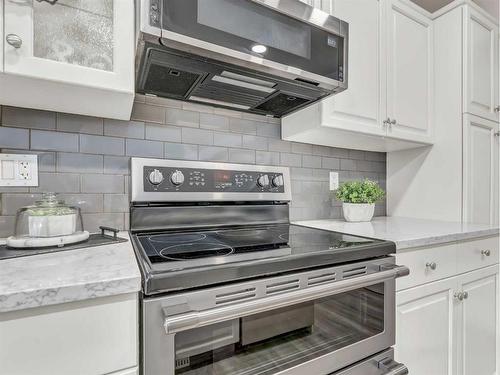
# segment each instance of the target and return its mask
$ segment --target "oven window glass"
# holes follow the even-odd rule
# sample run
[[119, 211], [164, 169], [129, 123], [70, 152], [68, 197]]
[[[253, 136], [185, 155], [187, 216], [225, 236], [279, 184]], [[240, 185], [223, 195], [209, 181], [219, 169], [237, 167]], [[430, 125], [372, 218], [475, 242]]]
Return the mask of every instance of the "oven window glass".
[[[280, 49], [308, 59], [310, 57], [311, 35], [310, 28], [304, 23], [290, 19], [271, 19], [268, 12], [258, 12], [259, 8], [244, 7], [233, 0], [216, 0], [204, 1], [198, 1], [198, 22], [203, 25], [235, 35], [268, 46]], [[217, 9], [224, 9], [224, 12], [213, 11]]]
[[384, 284], [382, 283], [328, 297], [237, 319], [176, 334], [176, 374], [209, 375], [256, 375], [273, 374], [317, 358], [382, 333], [384, 329]]

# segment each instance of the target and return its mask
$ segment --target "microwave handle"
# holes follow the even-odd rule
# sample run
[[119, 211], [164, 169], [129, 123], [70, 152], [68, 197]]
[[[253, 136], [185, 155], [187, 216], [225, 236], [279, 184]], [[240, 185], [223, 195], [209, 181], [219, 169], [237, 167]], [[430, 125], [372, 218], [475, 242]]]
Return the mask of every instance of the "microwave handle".
[[393, 264], [385, 264], [380, 266], [380, 270], [378, 272], [363, 276], [345, 280], [338, 281], [268, 297], [201, 311], [190, 311], [185, 313], [172, 315], [170, 308], [163, 308], [164, 319], [164, 328], [167, 334], [171, 334], [217, 323], [240, 317], [252, 315], [271, 310], [301, 303], [360, 288], [404, 276], [409, 275], [409, 269], [404, 266], [400, 266]]

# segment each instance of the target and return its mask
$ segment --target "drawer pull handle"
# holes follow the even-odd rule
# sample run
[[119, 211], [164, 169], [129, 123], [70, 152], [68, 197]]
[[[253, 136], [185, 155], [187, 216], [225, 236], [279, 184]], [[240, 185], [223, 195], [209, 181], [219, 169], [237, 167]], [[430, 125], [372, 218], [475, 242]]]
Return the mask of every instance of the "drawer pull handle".
[[436, 270], [437, 266], [438, 265], [434, 262], [428, 262], [427, 261], [426, 266], [427, 269]]
[[483, 255], [489, 257], [491, 255], [491, 251], [489, 250], [481, 250], [481, 255]]
[[464, 299], [464, 293], [462, 292], [455, 292], [454, 294], [454, 298], [460, 301], [463, 301]]

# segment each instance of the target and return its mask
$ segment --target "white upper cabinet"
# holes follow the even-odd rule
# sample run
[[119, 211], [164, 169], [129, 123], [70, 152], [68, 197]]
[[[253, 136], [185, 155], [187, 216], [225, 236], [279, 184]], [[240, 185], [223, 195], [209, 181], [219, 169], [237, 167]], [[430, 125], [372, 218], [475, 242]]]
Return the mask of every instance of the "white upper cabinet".
[[320, 102], [282, 118], [282, 137], [287, 140], [331, 146], [376, 151], [392, 151], [419, 147], [432, 144], [432, 67], [433, 33], [432, 20], [400, 0], [342, 0], [320, 1], [315, 0], [311, 3], [320, 2], [322, 9], [349, 23], [348, 89], [336, 95], [326, 98]]
[[3, 0], [0, 0], [0, 73], [3, 72], [3, 43], [4, 39], [3, 32]]
[[[4, 31], [3, 46], [5, 75], [1, 79], [0, 84], [7, 89], [9, 95], [0, 95], [0, 104], [4, 104], [107, 117], [129, 118], [134, 92], [134, 5], [133, 1], [115, 0], [92, 1], [78, 0], [41, 1], [37, 0], [4, 0]], [[26, 98], [26, 91], [31, 93], [31, 98]], [[61, 98], [53, 101], [54, 97]]]
[[465, 42], [464, 67], [464, 111], [494, 121], [498, 121], [500, 108], [498, 72], [499, 68], [498, 43], [498, 25], [496, 24], [485, 15], [480, 13], [474, 8], [469, 6], [465, 8], [464, 38]]
[[382, 0], [332, 0], [332, 12], [337, 17], [349, 23], [349, 43], [348, 90], [325, 99], [323, 103], [329, 123], [338, 128], [353, 131], [359, 131], [377, 135], [386, 135], [382, 117], [386, 112], [382, 110], [385, 100], [385, 55], [383, 47], [384, 43], [383, 32], [383, 10], [384, 4]]
[[466, 114], [464, 118], [463, 130], [464, 144], [463, 150], [464, 154], [463, 160], [464, 174], [463, 189], [464, 193], [463, 208], [464, 222], [487, 223], [498, 224], [498, 184], [498, 168], [499, 148], [498, 123], [493, 121], [486, 120], [480, 117]]
[[433, 111], [433, 33], [432, 21], [415, 10], [407, 6], [402, 6], [400, 0], [392, 0], [388, 2], [387, 37], [387, 116], [390, 120], [388, 131], [389, 136], [398, 138], [427, 141], [431, 139]]

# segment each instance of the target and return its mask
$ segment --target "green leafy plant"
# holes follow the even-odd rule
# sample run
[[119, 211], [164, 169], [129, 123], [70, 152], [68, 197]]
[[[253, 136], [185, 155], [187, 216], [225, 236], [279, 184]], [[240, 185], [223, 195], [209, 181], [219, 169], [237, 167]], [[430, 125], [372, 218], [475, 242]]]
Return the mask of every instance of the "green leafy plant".
[[336, 192], [336, 198], [344, 203], [351, 203], [370, 204], [375, 203], [380, 200], [384, 197], [385, 193], [380, 187], [377, 182], [369, 180], [362, 181], [349, 181], [341, 184], [339, 188]]

